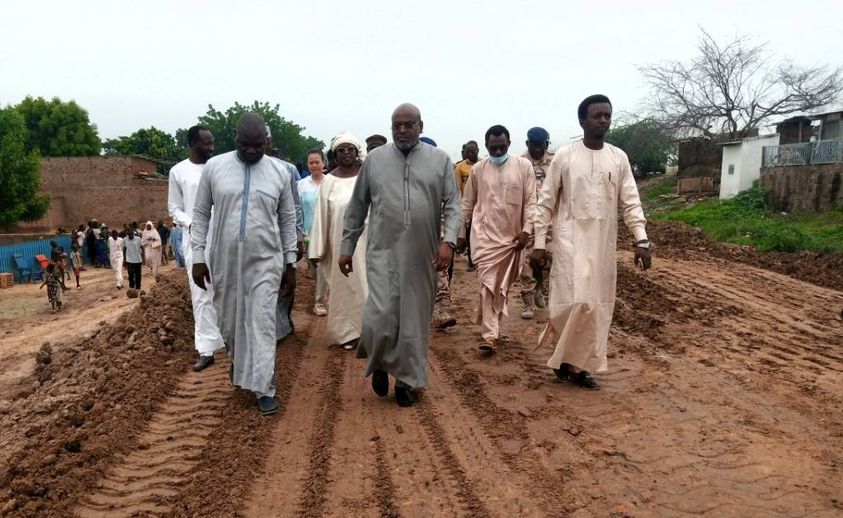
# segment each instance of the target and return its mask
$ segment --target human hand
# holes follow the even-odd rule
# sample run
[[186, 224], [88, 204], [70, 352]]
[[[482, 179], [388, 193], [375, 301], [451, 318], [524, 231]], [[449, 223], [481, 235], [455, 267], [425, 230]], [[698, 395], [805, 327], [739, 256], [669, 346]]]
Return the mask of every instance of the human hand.
[[465, 251], [467, 244], [467, 242], [465, 238], [458, 238], [457, 241], [457, 247], [456, 251], [461, 254]]
[[450, 245], [446, 243], [442, 243], [439, 247], [437, 253], [437, 257], [433, 261], [437, 271], [442, 271], [448, 268], [453, 257], [454, 250]]
[[304, 255], [305, 251], [304, 241], [298, 241], [297, 244], [297, 262], [301, 260]]
[[200, 289], [206, 290], [206, 281], [209, 282], [211, 281], [209, 270], [206, 264], [202, 263], [193, 263], [192, 270], [191, 274], [194, 282]]
[[529, 238], [529, 234], [525, 232], [521, 232], [516, 239], [517, 243], [516, 246], [516, 250], [522, 250], [527, 246]]
[[296, 268], [291, 264], [287, 264], [282, 279], [280, 289], [281, 287], [281, 294], [285, 296], [293, 294], [295, 290], [296, 284]]
[[547, 261], [547, 254], [546, 250], [535, 248], [532, 253], [529, 260], [530, 264], [533, 268], [542, 269], [546, 265]]
[[652, 258], [650, 249], [638, 246], [636, 245], [634, 255], [634, 264], [643, 270], [648, 270], [651, 266]]
[[346, 255], [341, 255], [339, 258], [338, 263], [340, 271], [343, 275], [347, 277], [353, 271], [352, 256]]

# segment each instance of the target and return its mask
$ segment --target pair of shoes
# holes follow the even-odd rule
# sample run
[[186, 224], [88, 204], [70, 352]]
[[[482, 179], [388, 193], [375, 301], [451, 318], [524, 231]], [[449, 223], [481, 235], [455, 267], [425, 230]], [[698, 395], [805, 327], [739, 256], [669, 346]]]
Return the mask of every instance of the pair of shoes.
[[537, 290], [534, 295], [534, 302], [536, 307], [540, 309], [545, 309], [547, 305], [546, 306], [546, 301], [541, 291], [542, 290]]
[[440, 330], [455, 326], [457, 323], [456, 319], [446, 313], [443, 317], [438, 318], [433, 321], [433, 327]]
[[317, 316], [326, 316], [327, 314], [327, 310], [323, 304], [322, 304], [316, 303], [318, 304], [314, 304], [313, 311], [313, 313]]
[[570, 375], [570, 365], [566, 363], [562, 363], [558, 369], [553, 369], [553, 371], [558, 380], [563, 383], [567, 382]]
[[529, 305], [525, 305], [525, 306], [521, 313], [521, 318], [524, 319], [532, 319], [534, 316], [534, 312], [533, 307]]
[[266, 396], [262, 396], [257, 399], [257, 403], [259, 411], [262, 416], [272, 415], [278, 411], [278, 406], [277, 401], [272, 397]]
[[479, 351], [481, 358], [485, 358], [489, 357], [493, 355], [497, 352], [497, 343], [496, 339], [491, 341], [485, 341], [478, 346]]
[[577, 373], [572, 375], [571, 377], [575, 383], [585, 388], [593, 390], [597, 390], [601, 387], [594, 378], [590, 376], [588, 372], [584, 371], [581, 371]]
[[418, 398], [415, 390], [410, 387], [401, 386], [396, 382], [395, 389], [395, 395], [397, 404], [402, 407], [410, 407], [418, 401]]
[[214, 355], [200, 355], [198, 359], [191, 369], [195, 372], [199, 372], [205, 369], [214, 363]]
[[385, 397], [388, 395], [389, 381], [387, 372], [383, 371], [375, 370], [372, 375], [372, 389], [377, 395], [381, 397]]

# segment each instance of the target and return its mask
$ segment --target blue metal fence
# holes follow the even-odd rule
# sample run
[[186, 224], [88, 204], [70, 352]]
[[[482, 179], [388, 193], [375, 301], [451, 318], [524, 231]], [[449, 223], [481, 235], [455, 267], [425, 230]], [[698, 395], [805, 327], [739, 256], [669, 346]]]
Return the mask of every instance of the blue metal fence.
[[40, 270], [40, 266], [35, 257], [38, 253], [50, 257], [50, 240], [54, 240], [69, 253], [71, 245], [71, 235], [62, 235], [35, 241], [31, 241], [17, 244], [0, 246], [0, 272], [15, 273], [15, 282], [20, 282], [14, 269], [14, 263], [12, 258], [14, 254], [20, 254], [27, 263], [36, 271]]

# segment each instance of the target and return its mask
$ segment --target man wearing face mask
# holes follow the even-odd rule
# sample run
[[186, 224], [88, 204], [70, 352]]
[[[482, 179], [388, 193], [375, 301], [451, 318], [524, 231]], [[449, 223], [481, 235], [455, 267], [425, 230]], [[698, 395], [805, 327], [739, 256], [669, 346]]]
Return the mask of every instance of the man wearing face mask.
[[[207, 281], [212, 281], [214, 289], [213, 298], [219, 321], [221, 334], [232, 363], [230, 377], [233, 384], [256, 394], [259, 411], [263, 415], [275, 413], [278, 407], [275, 398], [276, 304], [280, 293], [292, 293], [295, 288], [295, 267], [297, 252], [296, 214], [289, 171], [280, 161], [264, 156], [267, 140], [266, 127], [262, 118], [254, 113], [245, 113], [238, 121], [236, 133], [236, 150], [208, 160], [198, 186], [190, 232], [193, 257], [192, 277], [198, 287], [205, 290]], [[214, 228], [214, 239], [207, 243], [208, 226]]]
[[[488, 129], [485, 136], [485, 143], [489, 157], [475, 164], [466, 184], [462, 201], [463, 220], [472, 227], [472, 256], [480, 283], [480, 308], [477, 320], [481, 325], [483, 344], [479, 347], [484, 354], [492, 354], [501, 343], [500, 322], [507, 312], [507, 300], [509, 289], [518, 278], [521, 266], [521, 256], [533, 229], [536, 200], [535, 177], [531, 163], [522, 157], [509, 155], [510, 133], [504, 126], [496, 125]], [[459, 249], [465, 246], [465, 240], [460, 238]]]

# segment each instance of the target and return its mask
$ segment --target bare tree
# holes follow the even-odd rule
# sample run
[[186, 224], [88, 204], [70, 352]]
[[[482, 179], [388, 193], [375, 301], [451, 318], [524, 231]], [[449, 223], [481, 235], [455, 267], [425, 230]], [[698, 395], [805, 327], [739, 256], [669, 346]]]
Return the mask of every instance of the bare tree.
[[803, 68], [785, 60], [774, 64], [765, 44], [754, 45], [747, 36], [738, 36], [726, 45], [720, 45], [703, 29], [698, 48], [700, 54], [688, 63], [672, 61], [638, 67], [651, 86], [653, 95], [646, 103], [653, 116], [679, 135], [702, 134], [713, 138], [718, 135], [730, 138], [739, 138], [769, 118], [804, 112], [825, 106], [836, 101], [843, 90], [843, 78], [840, 67], [831, 69], [825, 66]]

